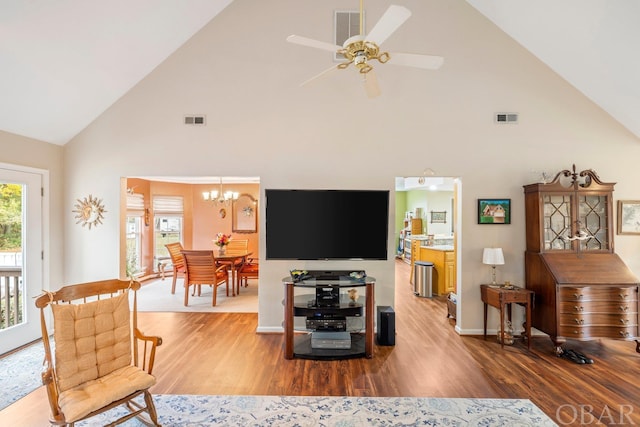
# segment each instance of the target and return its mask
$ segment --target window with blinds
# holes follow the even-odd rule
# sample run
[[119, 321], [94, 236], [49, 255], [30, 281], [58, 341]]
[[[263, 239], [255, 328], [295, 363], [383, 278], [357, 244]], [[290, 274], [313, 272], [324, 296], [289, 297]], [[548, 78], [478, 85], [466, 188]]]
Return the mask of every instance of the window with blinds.
[[154, 196], [153, 201], [154, 223], [154, 256], [157, 262], [170, 257], [165, 245], [169, 243], [179, 242], [183, 242], [182, 236], [183, 226], [183, 198], [179, 196]]
[[132, 194], [127, 194], [127, 210], [144, 210], [144, 195], [142, 194], [138, 194], [134, 193]]
[[184, 209], [183, 206], [183, 197], [179, 196], [154, 196], [153, 201], [153, 210], [155, 214], [161, 213], [165, 213], [182, 214]]
[[127, 195], [126, 205], [127, 207], [126, 230], [126, 271], [127, 277], [135, 277], [140, 273], [144, 273], [144, 269], [142, 263], [142, 220], [144, 212], [144, 194], [131, 193]]

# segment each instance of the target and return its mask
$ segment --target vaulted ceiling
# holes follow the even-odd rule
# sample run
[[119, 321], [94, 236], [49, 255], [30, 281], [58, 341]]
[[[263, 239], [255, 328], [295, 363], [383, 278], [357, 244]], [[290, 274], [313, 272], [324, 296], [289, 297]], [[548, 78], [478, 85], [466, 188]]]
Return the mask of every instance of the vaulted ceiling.
[[[0, 130], [60, 145], [68, 142], [128, 91], [234, 0], [114, 0], [104, 1], [82, 0], [3, 0], [0, 4]], [[636, 22], [640, 14], [640, 3], [636, 0], [465, 0], [472, 6], [633, 133], [640, 138], [640, 57], [636, 50], [640, 40], [640, 27]], [[357, 10], [358, 1], [351, 0], [345, 6]], [[388, 2], [402, 4], [403, 0]]]

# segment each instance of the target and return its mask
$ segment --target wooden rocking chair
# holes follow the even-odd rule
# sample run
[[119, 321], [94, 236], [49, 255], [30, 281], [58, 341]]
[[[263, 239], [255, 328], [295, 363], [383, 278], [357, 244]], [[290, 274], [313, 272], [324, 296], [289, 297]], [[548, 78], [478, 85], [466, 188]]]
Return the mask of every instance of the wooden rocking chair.
[[[139, 282], [113, 279], [61, 287], [58, 291], [45, 293], [37, 298], [35, 304], [40, 309], [42, 334], [45, 356], [42, 379], [47, 391], [51, 411], [50, 424], [58, 426], [74, 426], [75, 422], [83, 420], [124, 404], [130, 412], [109, 425], [116, 425], [137, 416], [147, 425], [159, 426], [155, 408], [149, 388], [157, 382], [152, 373], [156, 349], [162, 342], [160, 337], [145, 336], [137, 328], [137, 291], [141, 286]], [[45, 310], [49, 305], [53, 313], [53, 334], [55, 345], [55, 358], [52, 354], [46, 319]], [[129, 306], [129, 291], [133, 291], [133, 310]], [[133, 399], [143, 394], [144, 404]]]

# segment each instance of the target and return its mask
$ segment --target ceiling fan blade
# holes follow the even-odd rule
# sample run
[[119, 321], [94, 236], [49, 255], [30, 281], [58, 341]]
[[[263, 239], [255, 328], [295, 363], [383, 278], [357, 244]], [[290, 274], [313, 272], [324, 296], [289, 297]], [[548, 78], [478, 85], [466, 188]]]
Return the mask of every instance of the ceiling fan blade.
[[388, 62], [387, 63], [389, 64], [407, 66], [433, 70], [439, 69], [442, 65], [444, 61], [444, 58], [440, 56], [424, 55], [420, 54], [398, 53], [392, 53]]
[[411, 16], [411, 11], [402, 6], [395, 5], [391, 5], [366, 37], [366, 41], [371, 41], [375, 43], [379, 46], [394, 32]]
[[372, 70], [364, 74], [364, 84], [366, 93], [369, 98], [374, 98], [380, 95], [381, 93], [378, 83], [376, 75], [374, 70]]
[[317, 79], [321, 78], [338, 69], [337, 65], [333, 65], [333, 66], [329, 68], [314, 76], [300, 84], [300, 86], [304, 86], [316, 80]]
[[333, 44], [295, 35], [291, 35], [286, 38], [288, 42], [301, 45], [315, 48], [329, 51], [336, 52], [343, 48]]

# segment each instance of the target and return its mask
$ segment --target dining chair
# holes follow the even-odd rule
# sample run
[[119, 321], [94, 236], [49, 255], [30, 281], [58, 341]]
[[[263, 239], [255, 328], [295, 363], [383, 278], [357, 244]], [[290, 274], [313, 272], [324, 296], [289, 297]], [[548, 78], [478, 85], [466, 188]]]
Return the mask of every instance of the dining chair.
[[232, 239], [229, 242], [228, 246], [227, 244], [227, 250], [232, 251], [248, 251], [248, 239]]
[[186, 273], [185, 274], [185, 283], [184, 306], [188, 306], [189, 291], [189, 287], [193, 285], [198, 291], [198, 295], [200, 295], [200, 289], [201, 285], [208, 285], [212, 286], [212, 306], [216, 306], [217, 300], [217, 288], [223, 284], [226, 284], [226, 295], [229, 296], [229, 281], [226, 265], [217, 265], [213, 250], [181, 250], [184, 257]]
[[259, 264], [257, 259], [253, 258], [248, 258], [245, 263], [243, 263], [237, 273], [238, 278], [239, 286], [244, 282], [244, 287], [248, 287], [248, 279], [259, 279]]
[[[128, 410], [125, 415], [114, 413], [119, 419], [110, 425], [115, 425], [137, 416], [144, 424], [159, 426], [155, 406], [149, 388], [157, 382], [152, 374], [156, 350], [162, 343], [162, 338], [155, 336], [146, 336], [137, 327], [137, 292], [141, 285], [136, 281], [112, 279], [101, 281], [65, 286], [54, 292], [46, 291], [35, 300], [35, 305], [39, 308], [44, 349], [44, 361], [41, 375], [47, 394], [50, 410], [50, 424], [57, 426], [73, 426], [78, 422], [122, 405]], [[46, 312], [50, 306], [54, 321], [49, 325]], [[52, 353], [50, 341], [52, 335], [55, 343], [55, 349]], [[143, 401], [134, 399], [143, 395]]]
[[[241, 239], [237, 240], [232, 238], [227, 245], [226, 250], [232, 252], [248, 252], [248, 245], [249, 239]], [[222, 260], [218, 260], [218, 265], [225, 265], [229, 271], [231, 268], [231, 261]], [[236, 270], [239, 270], [244, 260], [242, 259], [238, 259], [234, 261]]]
[[183, 278], [185, 273], [185, 269], [184, 258], [181, 252], [183, 249], [182, 245], [179, 241], [174, 243], [170, 243], [165, 245], [169, 253], [171, 260], [173, 268], [173, 273], [171, 293], [175, 295], [175, 290], [177, 278], [178, 274], [182, 274]]

